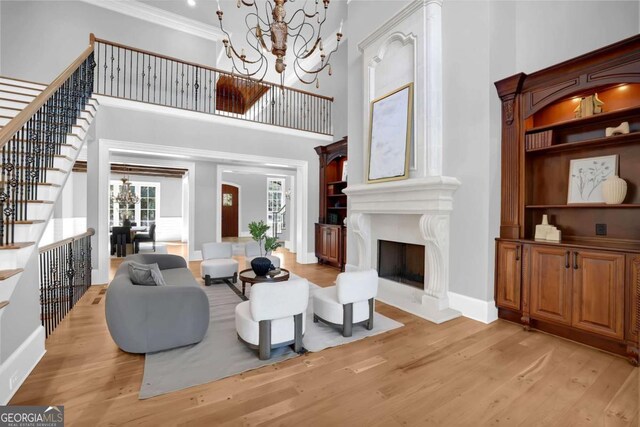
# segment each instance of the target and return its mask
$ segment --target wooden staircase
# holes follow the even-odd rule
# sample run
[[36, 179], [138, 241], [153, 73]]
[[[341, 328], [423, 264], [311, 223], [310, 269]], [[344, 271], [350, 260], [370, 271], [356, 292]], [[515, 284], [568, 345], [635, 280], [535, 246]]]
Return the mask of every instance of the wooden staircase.
[[13, 292], [20, 282], [26, 264], [39, 242], [52, 215], [55, 203], [73, 167], [98, 108], [98, 101], [91, 97], [93, 86], [93, 55], [91, 46], [50, 85], [0, 76], [0, 316], [10, 304]]

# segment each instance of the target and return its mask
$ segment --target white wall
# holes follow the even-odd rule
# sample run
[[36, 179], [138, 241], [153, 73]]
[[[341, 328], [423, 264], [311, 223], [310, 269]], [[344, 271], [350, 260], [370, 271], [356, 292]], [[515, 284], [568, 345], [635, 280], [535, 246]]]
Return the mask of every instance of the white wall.
[[[252, 173], [243, 173], [223, 172], [222, 179], [223, 183], [235, 184], [240, 187], [240, 191], [239, 232], [241, 236], [249, 236], [248, 224], [253, 221], [262, 221], [267, 222], [267, 183], [268, 175]], [[291, 177], [276, 177], [285, 179], [285, 191], [290, 188]], [[285, 216], [285, 223], [291, 225], [289, 211], [292, 206], [288, 206]], [[282, 239], [287, 240], [289, 236], [289, 229], [283, 231], [280, 235]], [[287, 199], [283, 202], [288, 204]]]
[[206, 65], [214, 66], [216, 62], [216, 43], [212, 41], [118, 13], [80, 1], [2, 1], [2, 12], [0, 16], [0, 50], [3, 74], [7, 76], [48, 83], [70, 64], [88, 45], [91, 31], [100, 38]]
[[[443, 1], [443, 26], [444, 174], [460, 178], [462, 185], [454, 197], [454, 211], [451, 224], [451, 291], [486, 301], [493, 300], [494, 239], [498, 234], [500, 211], [500, 103], [492, 82], [521, 71], [531, 72], [636, 34], [640, 28], [638, 2], [592, 1], [541, 2], [465, 1]], [[364, 16], [368, 19], [350, 19], [348, 24], [349, 48], [349, 90], [348, 99], [350, 184], [363, 182], [362, 144], [366, 143], [366, 134], [362, 128], [362, 62], [356, 45], [406, 5], [408, 1], [351, 1], [349, 5], [349, 16], [358, 18]], [[348, 259], [358, 257], [352, 235], [348, 239]]]
[[[288, 159], [307, 162], [309, 179], [306, 191], [309, 196], [307, 233], [309, 237], [307, 252], [314, 252], [313, 229], [318, 213], [318, 201], [316, 196], [318, 189], [318, 158], [313, 147], [327, 143], [326, 138], [310, 134], [287, 132], [281, 130], [269, 131], [261, 127], [254, 129], [237, 126], [243, 122], [233, 121], [234, 125], [222, 124], [214, 121], [206, 115], [201, 115], [202, 119], [179, 117], [172, 114], [161, 115], [142, 111], [123, 109], [101, 105], [97, 134], [99, 139], [134, 142], [146, 144], [184, 147], [211, 151], [247, 154], [279, 159]], [[216, 185], [215, 162], [197, 161], [195, 173], [195, 248], [199, 249], [202, 243], [215, 240], [216, 220], [215, 202], [219, 196]]]

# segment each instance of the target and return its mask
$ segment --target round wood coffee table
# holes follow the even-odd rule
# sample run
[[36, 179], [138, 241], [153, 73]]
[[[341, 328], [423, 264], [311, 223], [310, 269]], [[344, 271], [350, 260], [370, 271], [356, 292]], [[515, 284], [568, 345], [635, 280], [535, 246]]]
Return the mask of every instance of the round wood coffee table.
[[281, 282], [286, 281], [290, 278], [290, 273], [287, 269], [281, 268], [279, 273], [273, 276], [268, 275], [264, 276], [256, 276], [255, 272], [251, 269], [246, 269], [239, 272], [239, 278], [242, 283], [242, 294], [245, 295], [245, 286], [248, 282], [251, 285], [258, 283], [267, 282]]

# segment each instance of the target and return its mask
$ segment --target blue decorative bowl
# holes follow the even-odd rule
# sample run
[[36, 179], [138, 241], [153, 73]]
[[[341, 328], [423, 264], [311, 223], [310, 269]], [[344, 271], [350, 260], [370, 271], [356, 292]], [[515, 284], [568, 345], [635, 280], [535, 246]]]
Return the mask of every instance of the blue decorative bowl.
[[251, 266], [256, 276], [265, 276], [269, 272], [272, 267], [271, 260], [265, 257], [255, 257], [251, 262]]

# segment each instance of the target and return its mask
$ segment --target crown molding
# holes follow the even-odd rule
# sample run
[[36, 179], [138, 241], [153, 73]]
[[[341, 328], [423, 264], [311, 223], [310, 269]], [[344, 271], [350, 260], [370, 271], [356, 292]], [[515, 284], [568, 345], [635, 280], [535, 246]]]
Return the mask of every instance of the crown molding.
[[199, 37], [214, 41], [219, 41], [224, 38], [224, 34], [219, 28], [170, 12], [133, 0], [126, 1], [112, 0], [80, 0], [86, 3], [129, 16]]
[[357, 45], [360, 52], [364, 52], [365, 49], [391, 30], [418, 10], [431, 4], [433, 4], [442, 7], [442, 0], [415, 0], [400, 11]]

